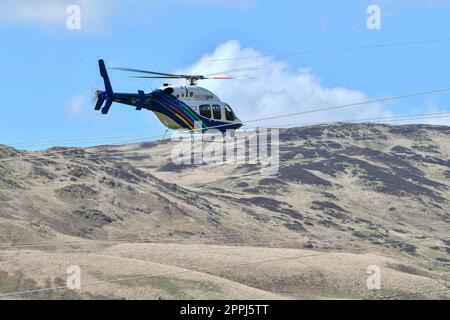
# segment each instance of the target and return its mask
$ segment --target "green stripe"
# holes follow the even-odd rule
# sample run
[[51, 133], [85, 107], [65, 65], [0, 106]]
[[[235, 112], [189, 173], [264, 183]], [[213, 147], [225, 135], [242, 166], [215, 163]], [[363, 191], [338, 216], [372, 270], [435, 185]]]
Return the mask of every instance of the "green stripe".
[[[170, 112], [175, 115], [177, 115], [177, 113], [169, 108], [169, 107], [166, 106], [161, 102], [157, 100], [156, 100], [159, 104], [165, 108]], [[190, 126], [189, 122], [188, 125], [189, 126]], [[191, 130], [190, 128], [187, 129]], [[191, 128], [194, 129], [194, 128], [195, 127]]]
[[181, 101], [175, 99], [171, 96], [170, 95], [166, 95], [169, 99], [180, 104], [185, 109], [195, 118], [202, 123], [202, 127], [207, 128], [209, 127], [198, 117], [198, 116], [191, 108]]

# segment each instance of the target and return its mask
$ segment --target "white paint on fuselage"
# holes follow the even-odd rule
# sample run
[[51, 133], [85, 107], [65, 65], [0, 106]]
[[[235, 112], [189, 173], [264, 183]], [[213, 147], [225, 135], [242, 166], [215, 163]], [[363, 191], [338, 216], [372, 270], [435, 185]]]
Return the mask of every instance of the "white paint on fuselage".
[[196, 113], [200, 115], [200, 111], [199, 108], [201, 105], [220, 106], [221, 118], [219, 119], [211, 117], [211, 119], [230, 123], [239, 122], [241, 121], [237, 118], [233, 121], [226, 120], [225, 109], [226, 105], [231, 109], [226, 102], [221, 101], [219, 97], [210, 91], [204, 88], [196, 86], [174, 86], [168, 85], [158, 88], [164, 90], [170, 88], [174, 90], [172, 94], [175, 97], [185, 103], [193, 109]]

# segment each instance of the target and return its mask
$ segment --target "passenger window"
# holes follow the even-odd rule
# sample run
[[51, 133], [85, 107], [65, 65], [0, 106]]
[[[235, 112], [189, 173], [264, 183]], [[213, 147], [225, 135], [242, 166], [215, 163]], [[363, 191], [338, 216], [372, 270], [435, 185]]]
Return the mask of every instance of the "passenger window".
[[199, 109], [200, 111], [200, 115], [207, 118], [211, 118], [211, 106], [209, 105], [200, 105]]
[[191, 90], [190, 95], [191, 99], [193, 96], [193, 92]]
[[213, 118], [216, 119], [220, 120], [221, 118], [221, 110], [220, 105], [214, 105], [212, 106]]
[[234, 121], [236, 118], [231, 108], [227, 105], [225, 107], [225, 116], [226, 120], [230, 121]]

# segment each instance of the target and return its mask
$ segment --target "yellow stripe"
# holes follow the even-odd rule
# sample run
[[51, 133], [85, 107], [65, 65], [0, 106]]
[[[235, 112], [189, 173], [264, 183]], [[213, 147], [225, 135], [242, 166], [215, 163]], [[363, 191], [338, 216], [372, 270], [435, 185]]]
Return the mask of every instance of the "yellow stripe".
[[157, 101], [158, 103], [169, 111], [171, 112], [186, 124], [189, 129], [192, 130], [193, 128], [189, 123], [185, 121], [185, 119], [170, 109], [165, 106], [165, 105], [158, 101]]
[[183, 121], [188, 127], [189, 129], [193, 129], [192, 128], [189, 123], [184, 120], [184, 118], [183, 118], [179, 115], [175, 113], [174, 113], [177, 117]]

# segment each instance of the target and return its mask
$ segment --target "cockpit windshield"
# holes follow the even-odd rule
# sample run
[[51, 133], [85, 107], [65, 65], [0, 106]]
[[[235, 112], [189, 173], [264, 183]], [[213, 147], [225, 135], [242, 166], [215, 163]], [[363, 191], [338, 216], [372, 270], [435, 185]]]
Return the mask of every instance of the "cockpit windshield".
[[236, 117], [233, 111], [229, 105], [225, 105], [225, 116], [226, 120], [231, 121], [237, 120], [236, 119]]

